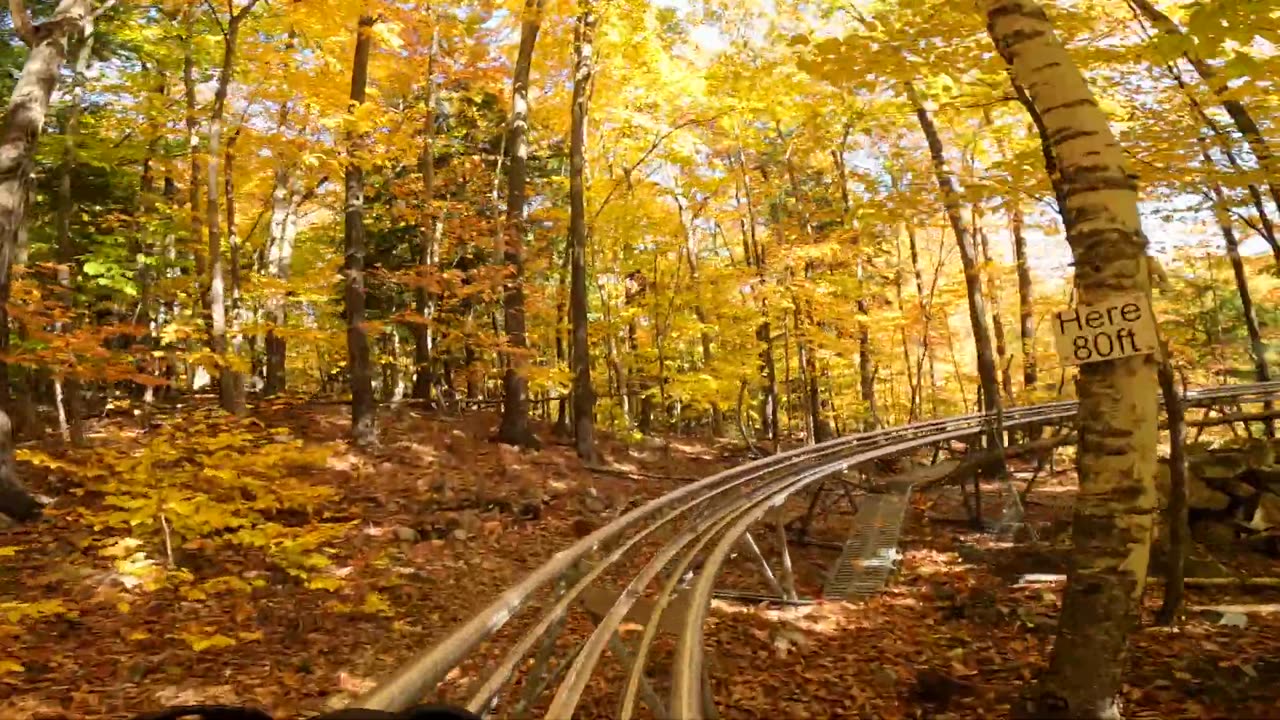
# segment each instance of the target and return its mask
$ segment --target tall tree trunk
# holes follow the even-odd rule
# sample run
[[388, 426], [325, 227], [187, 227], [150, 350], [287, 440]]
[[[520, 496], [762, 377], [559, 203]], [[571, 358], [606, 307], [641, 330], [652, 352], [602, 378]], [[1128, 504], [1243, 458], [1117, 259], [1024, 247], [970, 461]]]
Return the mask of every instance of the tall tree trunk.
[[[235, 177], [234, 173], [235, 155], [234, 147], [243, 129], [242, 124], [227, 142], [224, 157], [223, 185], [225, 198], [225, 214], [227, 225], [227, 235], [230, 289], [229, 318], [229, 350], [233, 358], [240, 358], [243, 344], [244, 310], [241, 293], [242, 287], [242, 264], [240, 239], [238, 233]], [[229, 398], [235, 412], [242, 413], [246, 411], [246, 386], [244, 373], [236, 370]]]
[[593, 45], [596, 18], [592, 0], [579, 0], [580, 10], [574, 33], [574, 67], [571, 114], [570, 155], [570, 221], [571, 255], [570, 308], [572, 335], [571, 359], [573, 372], [573, 423], [576, 452], [585, 462], [594, 463], [598, 460], [594, 424], [595, 398], [591, 380], [591, 360], [588, 339], [588, 310], [586, 249], [588, 238], [586, 218], [584, 176], [588, 110], [588, 94], [594, 68]]
[[[833, 437], [833, 432], [829, 423], [824, 416], [820, 391], [817, 355], [814, 345], [810, 343], [805, 345], [805, 351], [802, 359], [806, 399], [806, 406], [810, 416], [810, 423], [812, 427], [812, 438], [815, 443], [825, 442]], [[810, 313], [805, 326], [811, 328], [817, 327]], [[809, 302], [807, 310], [812, 311], [812, 306]]]
[[[0, 353], [8, 352], [10, 330], [7, 306], [12, 289], [12, 271], [18, 248], [18, 236], [25, 224], [36, 148], [71, 38], [75, 36], [85, 37], [92, 32], [92, 4], [87, 0], [60, 0], [50, 21], [34, 26], [22, 2], [11, 2], [11, 19], [17, 33], [30, 49], [8, 104], [0, 131]], [[29, 519], [39, 513], [39, 504], [24, 491], [16, 477], [9, 417], [0, 410], [0, 511], [17, 519]], [[8, 409], [11, 399], [8, 365], [0, 361], [0, 404]]]
[[[771, 439], [774, 453], [778, 448], [780, 436], [777, 382], [772, 333], [767, 301], [762, 299], [760, 305], [762, 320], [756, 331], [757, 338], [763, 345], [760, 354], [759, 374], [764, 384], [760, 404], [761, 428], [762, 436]], [[745, 238], [749, 240], [748, 265], [754, 265], [758, 277], [759, 291], [762, 295], [766, 281], [765, 268], [765, 253], [762, 244], [756, 236], [757, 223], [752, 192], [742, 147], [739, 141], [736, 150], [736, 158], [747, 214]]]
[[[188, 206], [190, 227], [189, 236], [190, 249], [193, 259], [195, 279], [193, 285], [200, 289], [205, 282], [206, 266], [204, 249], [200, 246], [203, 239], [204, 212], [202, 205], [203, 168], [201, 162], [202, 156], [197, 109], [194, 45], [198, 12], [196, 0], [188, 0], [184, 13], [183, 79], [185, 114], [184, 119], [189, 158]], [[209, 323], [208, 293], [201, 291], [194, 294], [199, 296], [199, 312], [193, 307], [193, 315], [203, 313], [205, 324]]]
[[875, 390], [876, 372], [875, 361], [871, 350], [869, 308], [866, 291], [862, 288], [863, 280], [863, 261], [860, 254], [856, 262], [856, 273], [860, 288], [857, 295], [856, 306], [859, 318], [858, 325], [860, 395], [865, 412], [864, 429], [875, 430], [880, 424]]
[[[435, 64], [438, 45], [438, 19], [431, 10], [431, 36], [426, 69], [425, 125], [426, 137], [419, 169], [423, 184], [423, 205], [425, 209], [425, 227], [419, 230], [419, 266], [424, 275], [435, 270], [443, 226], [443, 218], [437, 218], [435, 207], [435, 166], [436, 114]], [[425, 275], [415, 294], [419, 324], [415, 327], [414, 380], [412, 395], [416, 399], [430, 401], [435, 380], [433, 351], [434, 335], [430, 323], [434, 314], [435, 295], [428, 286]]]
[[[906, 424], [914, 423], [918, 418], [921, 383], [919, 377], [913, 374], [911, 346], [907, 330], [907, 324], [904, 320], [899, 328], [904, 366], [904, 372], [907, 385], [907, 407]], [[904, 265], [902, 255], [901, 236], [895, 244], [895, 259], [897, 266], [894, 273], [894, 285], [897, 308], [901, 317], [905, 319], [907, 315], [907, 306], [903, 287]]]
[[[361, 156], [367, 138], [354, 133], [348, 140], [349, 150], [345, 173], [344, 247], [345, 255], [345, 295], [349, 376], [351, 394], [352, 440], [357, 446], [370, 446], [376, 443], [376, 402], [373, 390], [368, 330], [365, 326], [366, 289], [364, 280], [365, 242], [364, 213], [364, 173]], [[373, 27], [376, 21], [372, 16], [361, 16], [358, 25], [350, 93], [353, 112], [365, 102]]]
[[[1239, 243], [1233, 227], [1228, 202], [1222, 188], [1216, 179], [1211, 178], [1209, 183], [1213, 204], [1213, 211], [1223, 237], [1238, 293], [1241, 301], [1243, 318], [1250, 341], [1250, 351], [1254, 362], [1256, 379], [1260, 382], [1271, 381], [1271, 375], [1266, 355], [1266, 346], [1261, 335], [1246, 271], [1239, 250]], [[1202, 140], [1200, 150], [1207, 171], [1211, 172], [1216, 168]], [[1265, 424], [1267, 436], [1274, 437], [1274, 424], [1269, 418]]]
[[774, 343], [770, 321], [766, 320], [757, 327], [757, 338], [763, 346], [760, 352], [760, 372], [764, 385], [760, 411], [763, 436], [771, 440], [773, 453], [777, 453], [780, 442], [780, 430], [776, 366], [774, 356]]
[[[924, 365], [928, 365], [929, 388], [931, 403], [931, 409], [934, 415], [938, 415], [937, 390], [939, 381], [933, 356], [933, 346], [931, 338], [932, 326], [932, 290], [926, 294], [920, 262], [918, 242], [914, 224], [908, 219], [906, 226], [912, 269], [922, 323], [919, 352], [916, 367], [917, 381], [923, 385]], [[923, 404], [923, 390], [919, 401]]]
[[[90, 33], [77, 39], [70, 101], [63, 128], [63, 156], [58, 168], [57, 209], [55, 215], [56, 244], [59, 263], [57, 274], [58, 283], [62, 291], [62, 298], [69, 316], [75, 316], [75, 298], [74, 276], [78, 274], [78, 263], [79, 250], [71, 232], [71, 219], [75, 210], [75, 198], [73, 192], [73, 179], [77, 165], [77, 145], [84, 98], [85, 75], [92, 53], [93, 37]], [[87, 446], [83, 417], [83, 392], [77, 369], [72, 367], [66, 375], [54, 379], [60, 385], [61, 401], [59, 416], [63, 421], [64, 438], [77, 447]], [[74, 332], [74, 322], [67, 321], [59, 323], [61, 331], [69, 334]]]
[[1156, 621], [1163, 625], [1173, 625], [1181, 614], [1184, 596], [1185, 562], [1190, 544], [1188, 517], [1187, 469], [1185, 447], [1185, 419], [1181, 396], [1177, 389], [1166, 343], [1162, 348], [1158, 376], [1167, 416], [1170, 439], [1169, 468], [1170, 472], [1170, 488], [1166, 519], [1168, 535], [1165, 539], [1166, 559], [1164, 596]]
[[[139, 214], [135, 219], [134, 238], [129, 245], [129, 256], [136, 258], [134, 267], [139, 298], [136, 324], [141, 328], [134, 336], [134, 343], [144, 343], [148, 350], [155, 351], [159, 347], [156, 316], [151, 262], [159, 266], [160, 248], [154, 245], [151, 226], [157, 204], [155, 166], [162, 130], [160, 119], [153, 118], [147, 126], [147, 142], [139, 185]], [[150, 384], [139, 384], [135, 392], [148, 407], [154, 399], [155, 387]], [[137, 364], [142, 373], [153, 374], [158, 363], [154, 354]], [[161, 73], [154, 92], [164, 98], [168, 93], [168, 78]], [[149, 416], [145, 410], [137, 417], [144, 424], [149, 422]]]
[[[713, 357], [713, 340], [709, 329], [712, 325], [709, 320], [709, 316], [700, 298], [698, 250], [692, 225], [695, 217], [694, 212], [688, 211], [689, 216], [686, 220], [687, 207], [680, 196], [676, 193], [675, 198], [680, 219], [684, 242], [683, 254], [689, 267], [691, 287], [694, 297], [692, 308], [695, 318], [699, 324], [699, 337], [702, 367], [706, 369], [711, 365]], [[719, 404], [713, 401], [710, 406], [712, 431], [713, 436], [718, 437], [723, 434], [723, 416]]]
[[[557, 296], [555, 314], [555, 354], [557, 365], [569, 366], [568, 350], [565, 331], [568, 306], [568, 279], [572, 257], [572, 239], [567, 237], [557, 274]], [[558, 437], [570, 437], [568, 402], [567, 398], [569, 393], [563, 393], [557, 401], [556, 416], [552, 432]], [[607, 355], [609, 366], [614, 367], [614, 354], [611, 335]]]
[[542, 17], [543, 0], [526, 0], [523, 11], [520, 44], [512, 81], [512, 105], [508, 131], [507, 148], [510, 155], [508, 170], [503, 259], [509, 270], [504, 283], [503, 312], [507, 344], [510, 349], [503, 378], [503, 410], [497, 438], [502, 443], [536, 448], [539, 444], [530, 427], [527, 377], [525, 373], [527, 340], [525, 326], [525, 298], [523, 282], [524, 246], [526, 231], [526, 183], [528, 147], [527, 130], [529, 115], [529, 79], [533, 55]]
[[[1077, 385], [1079, 401], [1079, 487], [1072, 527], [1073, 550], [1057, 637], [1047, 671], [1021, 711], [1038, 718], [1119, 718], [1118, 700], [1129, 632], [1135, 623], [1146, 580], [1156, 495], [1154, 483], [1158, 416], [1156, 358], [1150, 354], [1081, 365]], [[1064, 219], [1076, 269], [1075, 282], [1080, 304], [1100, 304], [1120, 293], [1138, 293], [1150, 298], [1150, 270], [1146, 241], [1139, 224], [1136, 183], [1122, 152], [1083, 77], [1059, 41], [1044, 10], [1032, 0], [988, 0], [984, 5], [990, 37], [1043, 119], [1061, 169], [1064, 192]]]
[[932, 119], [912, 84], [907, 82], [906, 90], [927, 141], [943, 206], [956, 238], [964, 272], [970, 322], [977, 351], [977, 359], [984, 411], [995, 411], [999, 406], [999, 387], [991, 337], [986, 321], [986, 312], [982, 291], [980, 271], [973, 242], [962, 220], [959, 194], [953, 177], [947, 166], [941, 140]]
[[[221, 406], [226, 412], [238, 415], [246, 412], [244, 376], [233, 367], [232, 359], [228, 355], [226, 285], [223, 261], [218, 174], [226, 99], [234, 70], [240, 25], [259, 0], [249, 0], [243, 7], [231, 14], [224, 30], [222, 63], [209, 120], [207, 156], [207, 178], [206, 221], [208, 236], [208, 257], [209, 273], [208, 304], [210, 311], [210, 324], [209, 329], [211, 350], [219, 359], [219, 387]], [[233, 233], [235, 228], [228, 228], [228, 233]]]
[[[875, 429], [879, 424], [878, 413], [875, 395], [875, 363], [871, 347], [869, 327], [870, 323], [867, 293], [863, 285], [864, 263], [863, 248], [859, 247], [854, 250], [857, 254], [856, 263], [856, 276], [858, 283], [856, 305], [858, 320], [860, 397], [863, 403], [865, 414], [863, 424], [865, 429]], [[843, 155], [848, 142], [851, 128], [846, 124], [839, 147], [832, 152], [836, 167], [842, 204], [842, 216], [844, 224], [852, 229], [853, 222], [851, 201], [848, 189], [847, 170]]]
[[995, 350], [1000, 366], [1000, 383], [1006, 400], [1012, 401], [1012, 379], [1006, 334], [1003, 322], [1001, 296], [1001, 284], [990, 250], [988, 238], [985, 230], [980, 223], [980, 212], [974, 216], [974, 233], [979, 245], [987, 288], [987, 294], [990, 300], [992, 324], [995, 342]]
[[1008, 202], [1010, 225], [1013, 241], [1018, 283], [1020, 334], [1023, 362], [1023, 375], [1024, 391], [1029, 394], [1036, 386], [1038, 379], [1035, 345], [1035, 330], [1032, 285], [1028, 259], [1026, 239], [1023, 230], [1023, 215], [1017, 199], [1011, 197]]
[[1261, 169], [1274, 204], [1280, 212], [1280, 171], [1270, 148], [1257, 123], [1241, 101], [1228, 97], [1229, 88], [1226, 80], [1220, 77], [1217, 70], [1201, 55], [1192, 40], [1188, 39], [1174, 21], [1158, 9], [1148, 0], [1128, 0], [1134, 7], [1163, 34], [1178, 40], [1181, 46], [1187, 48], [1183, 54], [1220, 103], [1227, 114], [1246, 141]]
[[[284, 284], [288, 282], [292, 258], [293, 245], [297, 231], [297, 214], [299, 197], [291, 169], [283, 162], [276, 168], [272, 196], [272, 207], [268, 230], [265, 274]], [[267, 301], [268, 325], [265, 338], [266, 367], [263, 394], [268, 398], [286, 390], [286, 370], [287, 342], [283, 334], [287, 323], [287, 308], [284, 288], [272, 294]]]

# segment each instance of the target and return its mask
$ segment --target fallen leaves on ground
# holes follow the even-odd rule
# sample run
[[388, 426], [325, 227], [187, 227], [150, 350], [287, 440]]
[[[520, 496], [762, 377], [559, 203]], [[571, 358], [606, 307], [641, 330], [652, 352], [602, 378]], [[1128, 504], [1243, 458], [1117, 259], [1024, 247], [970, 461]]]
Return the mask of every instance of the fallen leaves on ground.
[[[323, 519], [342, 532], [313, 551], [325, 560], [297, 573], [281, 557], [222, 542], [198, 543], [179, 556], [180, 582], [163, 557], [163, 532], [139, 544], [117, 526], [88, 524], [100, 508], [73, 474], [87, 459], [44, 447], [49, 473], [32, 484], [59, 499], [48, 519], [0, 534], [0, 718], [123, 718], [170, 703], [237, 702], [263, 705], [281, 718], [336, 708], [418, 653], [547, 558], [626, 509], [684, 483], [659, 477], [706, 476], [735, 462], [723, 449], [682, 439], [657, 450], [606, 444], [615, 473], [589, 473], [563, 445], [529, 453], [489, 442], [491, 417], [439, 418], [405, 409], [383, 421], [383, 444], [376, 452], [356, 452], [342, 443], [343, 408], [279, 403], [258, 413], [259, 429], [243, 432], [328, 450], [319, 464], [288, 476], [300, 498], [316, 498], [304, 515], [269, 520], [304, 529]], [[886, 592], [864, 603], [825, 602], [791, 609], [716, 600], [706, 626], [707, 660], [718, 707], [723, 718], [961, 718], [1001, 716], [1046, 660], [1056, 625], [1061, 589], [1057, 584], [1014, 586], [1016, 572], [1058, 572], [1062, 543], [1000, 543], [939, 519], [961, 514], [954, 491], [941, 490], [918, 502], [907, 521], [903, 572]], [[1191, 589], [1189, 604], [1221, 606], [1248, 617], [1243, 628], [1195, 611], [1179, 629], [1146, 628], [1135, 634], [1125, 693], [1127, 718], [1275, 717], [1280, 680], [1280, 613], [1252, 609], [1280, 601], [1274, 594]], [[613, 718], [624, 668], [606, 652], [584, 695], [579, 718]], [[519, 614], [445, 683], [456, 696], [536, 618]], [[836, 550], [792, 545], [795, 580], [802, 595], [817, 595]], [[741, 552], [726, 563], [721, 585], [749, 592], [768, 592], [753, 558]], [[837, 503], [814, 523], [812, 536], [839, 541], [848, 530], [852, 510]], [[674, 642], [662, 635], [654, 644], [651, 669], [655, 691], [666, 698]], [[555, 646], [567, 656], [594, 628], [584, 612], [574, 611]], [[146, 440], [107, 425], [96, 440], [101, 453], [142, 446]], [[1033, 519], [1049, 528], [1070, 510], [1057, 503], [1031, 503]], [[777, 558], [776, 534], [755, 534], [766, 555]], [[165, 571], [140, 575], [129, 569], [145, 558]], [[795, 499], [783, 513], [804, 513], [804, 499]], [[634, 642], [637, 625], [622, 634]], [[629, 578], [610, 577], [617, 588]]]

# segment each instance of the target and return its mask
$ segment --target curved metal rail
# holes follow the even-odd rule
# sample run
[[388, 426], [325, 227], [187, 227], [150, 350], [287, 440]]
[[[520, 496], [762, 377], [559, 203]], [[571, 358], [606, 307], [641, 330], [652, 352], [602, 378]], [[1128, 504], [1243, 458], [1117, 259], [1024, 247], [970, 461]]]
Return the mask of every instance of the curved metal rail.
[[[815, 482], [853, 467], [943, 443], [973, 438], [990, 431], [996, 417], [984, 414], [970, 414], [853, 435], [760, 459], [692, 483], [635, 508], [558, 553], [440, 641], [350, 706], [401, 711], [435, 690], [448, 674], [520, 612], [557, 584], [563, 589], [540, 604], [537, 619], [520, 635], [493, 668], [468, 691], [467, 707], [478, 713], [492, 712], [537, 643], [543, 642], [545, 651], [587, 588], [605, 575], [631, 578], [583, 645], [557, 668], [564, 675], [543, 715], [554, 719], [571, 717], [604, 650], [626, 656], [627, 674], [616, 717], [627, 720], [635, 714], [638, 695], [651, 705], [659, 703], [643, 673], [664, 612], [669, 608], [683, 580], [693, 577], [687, 612], [680, 623], [673, 667], [669, 717], [701, 719], [706, 708], [702, 633], [716, 579], [734, 547], [741, 542], [763, 566], [772, 587], [782, 589], [747, 530], [773, 509]], [[1219, 401], [1258, 402], [1280, 395], [1280, 381], [1209, 388], [1187, 392], [1183, 401], [1189, 406], [1211, 405]], [[1005, 410], [1001, 422], [1005, 429], [1065, 422], [1073, 419], [1078, 406], [1073, 400]], [[647, 587], [662, 576], [666, 573], [637, 647], [630, 652], [620, 645], [615, 634]], [[788, 558], [781, 574], [795, 600]], [[542, 687], [536, 684], [516, 706], [522, 709]], [[631, 573], [625, 566], [643, 561], [643, 566]], [[785, 558], [785, 534], [778, 528]]]

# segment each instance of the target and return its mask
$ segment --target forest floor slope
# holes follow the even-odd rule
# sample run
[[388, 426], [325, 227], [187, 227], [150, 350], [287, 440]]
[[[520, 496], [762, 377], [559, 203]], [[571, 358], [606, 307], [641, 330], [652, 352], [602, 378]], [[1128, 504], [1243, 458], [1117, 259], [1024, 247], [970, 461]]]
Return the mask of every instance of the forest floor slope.
[[[57, 499], [42, 522], [0, 530], [0, 718], [123, 718], [167, 703], [256, 703], [283, 717], [335, 707], [433, 642], [510, 584], [614, 513], [744, 460], [738, 449], [680, 439], [633, 448], [605, 437], [601, 447], [617, 473], [585, 470], [565, 445], [524, 453], [488, 441], [495, 417], [443, 418], [404, 407], [382, 414], [380, 449], [356, 453], [341, 440], [348, 419], [342, 406], [280, 402], [259, 408], [251, 421], [229, 425], [204, 411], [157, 417], [146, 433], [124, 417], [98, 423], [90, 450], [67, 451], [56, 442], [24, 446], [22, 470], [32, 488]], [[885, 594], [861, 604], [826, 603], [785, 610], [716, 601], [707, 636], [715, 695], [724, 718], [887, 718], [1000, 716], [1017, 690], [1045, 660], [1060, 602], [1060, 584], [1018, 586], [1019, 572], [1060, 572], [1062, 535], [1015, 546], [965, 531], [957, 491], [946, 488], [918, 496], [907, 520], [902, 573]], [[1125, 706], [1129, 718], [1275, 717], [1280, 696], [1280, 612], [1280, 594], [1191, 588], [1190, 605], [1249, 605], [1245, 628], [1196, 609], [1178, 630], [1147, 628], [1136, 633]], [[1070, 512], [1071, 476], [1061, 472], [1032, 494], [1031, 520], [1061, 531]], [[174, 539], [199, 513], [165, 481], [165, 474], [222, 485], [206, 491], [208, 537]], [[800, 595], [816, 595], [836, 551], [820, 547], [792, 547]], [[584, 700], [581, 717], [611, 718], [619, 668], [607, 658]], [[747, 591], [764, 589], [743, 557], [725, 566], [724, 585]], [[852, 517], [838, 507], [812, 528], [816, 537], [840, 541]], [[247, 530], [216, 514], [246, 503], [259, 523]], [[256, 452], [277, 471], [273, 483], [249, 476]], [[574, 621], [559, 642], [571, 646], [591, 629]], [[671, 644], [665, 639], [654, 648], [657, 666], [666, 664]], [[130, 517], [137, 521], [142, 543], [128, 541]], [[133, 501], [154, 496], [171, 498], [162, 506]]]

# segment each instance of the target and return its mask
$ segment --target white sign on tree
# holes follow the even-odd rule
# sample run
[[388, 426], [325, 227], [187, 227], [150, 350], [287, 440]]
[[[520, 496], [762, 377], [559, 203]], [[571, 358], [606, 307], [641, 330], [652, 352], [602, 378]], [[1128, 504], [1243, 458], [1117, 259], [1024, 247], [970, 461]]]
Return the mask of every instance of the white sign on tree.
[[1053, 321], [1057, 353], [1065, 365], [1078, 365], [1138, 355], [1155, 353], [1159, 349], [1154, 317], [1148, 298], [1142, 293], [1115, 296], [1100, 304], [1084, 305], [1058, 312]]

